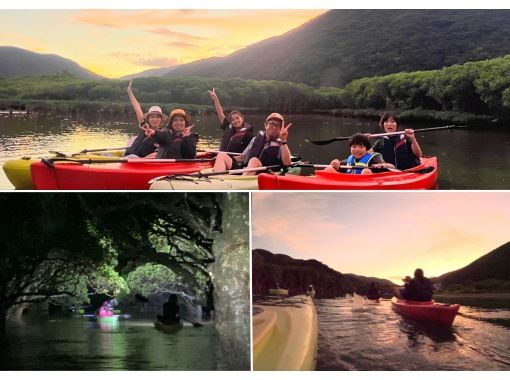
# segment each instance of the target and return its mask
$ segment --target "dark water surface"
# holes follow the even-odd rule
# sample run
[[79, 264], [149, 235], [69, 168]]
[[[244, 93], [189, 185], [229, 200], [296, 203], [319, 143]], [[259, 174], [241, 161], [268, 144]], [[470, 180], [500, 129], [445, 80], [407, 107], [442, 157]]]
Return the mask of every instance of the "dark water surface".
[[210, 370], [223, 369], [216, 356], [217, 336], [213, 324], [198, 328], [186, 327], [174, 334], [165, 334], [155, 329], [151, 320], [121, 320], [115, 325], [90, 322], [84, 317], [74, 317], [37, 320], [27, 320], [24, 325], [8, 324], [9, 348], [3, 347], [0, 357], [0, 370]]
[[448, 328], [441, 328], [417, 322], [404, 318], [392, 310], [388, 299], [377, 305], [365, 304], [361, 298], [350, 299], [316, 300], [319, 326], [318, 370], [502, 370], [510, 370], [510, 308], [508, 304], [506, 308], [488, 308], [484, 306], [475, 306], [474, 300], [470, 306], [462, 306], [452, 326]]
[[[80, 116], [52, 118], [42, 117], [29, 119], [0, 117], [0, 165], [12, 158], [47, 156], [50, 150], [74, 153], [84, 149], [119, 147], [125, 146], [128, 139], [136, 134], [138, 130], [133, 116], [117, 117], [108, 119], [100, 118], [95, 115], [86, 114]], [[487, 127], [487, 130], [467, 130], [441, 131], [417, 134], [424, 154], [438, 156], [440, 166], [439, 189], [510, 189], [510, 133]], [[294, 123], [290, 131], [289, 144], [292, 153], [301, 155], [303, 159], [317, 163], [328, 163], [334, 158], [346, 158], [349, 153], [347, 142], [336, 142], [329, 145], [319, 146], [305, 142], [305, 139], [326, 139], [337, 136], [348, 136], [359, 131], [374, 133], [380, 132], [376, 121], [341, 118], [319, 115], [286, 115], [287, 121]], [[194, 131], [200, 134], [199, 149], [216, 149], [220, 141], [221, 133], [216, 115], [206, 115], [192, 118], [195, 125]], [[247, 115], [246, 120], [258, 130], [263, 128], [264, 115]], [[0, 189], [13, 189], [2, 171], [0, 175]], [[428, 125], [407, 124], [402, 127], [420, 128], [440, 126], [436, 123]]]

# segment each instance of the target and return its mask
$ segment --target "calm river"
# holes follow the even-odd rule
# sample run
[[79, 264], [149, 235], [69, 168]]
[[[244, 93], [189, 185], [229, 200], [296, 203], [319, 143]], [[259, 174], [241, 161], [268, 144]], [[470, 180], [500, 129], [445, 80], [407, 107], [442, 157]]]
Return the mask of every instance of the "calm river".
[[[90, 115], [52, 118], [38, 117], [28, 119], [0, 117], [0, 166], [7, 160], [27, 156], [38, 157], [48, 155], [48, 151], [54, 150], [66, 153], [74, 153], [83, 149], [123, 147], [129, 138], [137, 133], [137, 126], [133, 121], [134, 115], [109, 120]], [[510, 189], [510, 132], [502, 132], [494, 128], [483, 131], [469, 129], [421, 133], [417, 136], [425, 154], [438, 156], [440, 166], [439, 189]], [[289, 144], [292, 153], [299, 155], [305, 160], [317, 163], [328, 163], [335, 157], [346, 158], [349, 153], [347, 142], [336, 142], [329, 145], [319, 146], [305, 142], [305, 139], [325, 139], [337, 136], [348, 136], [359, 131], [373, 133], [380, 132], [376, 121], [340, 118], [317, 115], [287, 115], [287, 120], [293, 123], [290, 133]], [[194, 131], [200, 134], [199, 149], [215, 149], [219, 144], [221, 133], [218, 127], [218, 120], [214, 114], [194, 118], [195, 127]], [[262, 129], [264, 115], [247, 115], [246, 120], [258, 130]], [[0, 189], [13, 189], [2, 170], [0, 174]], [[418, 128], [440, 126], [436, 124], [420, 125], [406, 124], [405, 127]]]
[[165, 334], [155, 329], [151, 320], [143, 319], [120, 320], [115, 326], [90, 322], [82, 316], [55, 318], [27, 319], [24, 325], [8, 324], [8, 333], [9, 347], [1, 347], [0, 370], [211, 370], [222, 369], [221, 362], [216, 356], [217, 334], [212, 324], [201, 327], [186, 327], [174, 334]]
[[[510, 370], [510, 306], [507, 298], [504, 302], [492, 303], [482, 300], [470, 299], [469, 306], [462, 306], [452, 326], [448, 328], [439, 328], [414, 322], [404, 318], [393, 311], [389, 300], [384, 300], [378, 305], [365, 305], [361, 299], [316, 300], [319, 326], [318, 370]], [[457, 302], [463, 304], [460, 298]], [[449, 298], [449, 302], [456, 301]]]

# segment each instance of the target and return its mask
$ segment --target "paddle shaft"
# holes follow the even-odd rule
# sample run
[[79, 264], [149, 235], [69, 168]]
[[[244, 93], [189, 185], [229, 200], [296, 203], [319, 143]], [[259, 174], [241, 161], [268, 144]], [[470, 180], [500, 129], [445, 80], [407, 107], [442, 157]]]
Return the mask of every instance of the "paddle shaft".
[[141, 158], [125, 159], [121, 158], [117, 159], [82, 159], [62, 158], [53, 158], [45, 159], [42, 161], [49, 163], [64, 161], [65, 162], [71, 162], [83, 164], [106, 163], [159, 163], [163, 164], [168, 163], [191, 162], [209, 162], [215, 159], [211, 158], [191, 159], [147, 159]]
[[[304, 140], [317, 145], [326, 145], [336, 141], [345, 141], [349, 140], [352, 136], [344, 136], [340, 137], [335, 137], [330, 139], [320, 140]], [[415, 132], [425, 132], [450, 129], [467, 128], [467, 126], [459, 126], [451, 125], [449, 126], [445, 126], [429, 128], [424, 128], [413, 130]], [[382, 137], [386, 136], [399, 135], [405, 133], [405, 131], [396, 131], [392, 132], [373, 134], [369, 134], [368, 137], [371, 138]]]
[[242, 153], [232, 152], [228, 152], [224, 151], [201, 149], [202, 150], [197, 150], [197, 152], [214, 153], [212, 154], [224, 153], [231, 156], [238, 156], [242, 155]]
[[236, 169], [218, 172], [204, 173], [200, 172], [192, 174], [175, 174], [157, 177], [148, 182], [151, 184], [162, 179], [171, 179], [184, 176], [194, 178], [207, 178], [213, 176], [225, 175], [232, 174], [241, 174], [247, 172], [256, 172], [269, 170], [274, 169], [278, 169], [282, 167], [281, 165], [274, 165], [270, 166], [267, 166], [250, 168]]
[[89, 149], [85, 149], [79, 152], [78, 154], [84, 154], [93, 152], [112, 151], [121, 150], [125, 150], [129, 148], [130, 147], [119, 147], [117, 148], [107, 148]]

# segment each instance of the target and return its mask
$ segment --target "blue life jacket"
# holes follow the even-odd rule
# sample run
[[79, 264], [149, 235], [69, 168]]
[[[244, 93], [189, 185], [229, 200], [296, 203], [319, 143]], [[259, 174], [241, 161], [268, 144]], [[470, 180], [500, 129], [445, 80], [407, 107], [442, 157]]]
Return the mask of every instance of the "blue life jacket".
[[359, 161], [356, 161], [354, 156], [352, 155], [351, 155], [347, 158], [346, 162], [348, 166], [352, 166], [361, 167], [358, 169], [347, 169], [346, 173], [355, 174], [361, 174], [361, 171], [369, 166], [370, 161], [375, 155], [367, 152], [364, 156], [359, 159]]

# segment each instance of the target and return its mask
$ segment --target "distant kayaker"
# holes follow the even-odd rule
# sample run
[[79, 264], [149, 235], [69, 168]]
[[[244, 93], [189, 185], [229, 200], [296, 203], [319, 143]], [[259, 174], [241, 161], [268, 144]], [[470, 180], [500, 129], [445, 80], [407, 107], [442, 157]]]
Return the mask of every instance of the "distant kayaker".
[[98, 316], [101, 317], [112, 317], [114, 314], [110, 304], [108, 301], [104, 301], [102, 305], [98, 311]]
[[414, 276], [409, 282], [404, 284], [404, 289], [396, 289], [395, 294], [398, 298], [415, 301], [428, 301], [432, 300], [433, 292], [433, 288], [432, 283], [429, 279], [425, 277], [422, 269], [419, 268], [414, 271]]
[[366, 298], [369, 300], [379, 300], [381, 297], [377, 284], [375, 282], [371, 282], [367, 291], [367, 293]]
[[[168, 117], [164, 114], [159, 106], [151, 106], [148, 112], [144, 113], [132, 90], [132, 81], [130, 81], [127, 90], [129, 98], [137, 116], [138, 124], [155, 130], [162, 128], [164, 124], [168, 121]], [[129, 158], [145, 157], [156, 151], [157, 147], [155, 140], [151, 137], [147, 137], [143, 129], [134, 139], [133, 137], [131, 144], [125, 153], [125, 156], [129, 156]]]
[[[385, 136], [375, 142], [373, 147], [370, 152], [382, 154], [384, 161], [393, 164], [397, 169], [404, 170], [420, 165], [420, 158], [423, 154], [420, 146], [412, 129], [405, 129], [400, 135]], [[390, 113], [384, 113], [381, 118], [379, 125], [386, 132], [396, 132], [399, 125], [395, 116]]]
[[[341, 172], [351, 174], [360, 174], [364, 175], [373, 173], [371, 168], [383, 169], [381, 168], [394, 168], [393, 164], [385, 163], [381, 154], [377, 153], [370, 153], [369, 150], [371, 145], [368, 137], [359, 133], [352, 136], [349, 141], [349, 145], [351, 154], [347, 159], [341, 161], [337, 159], [332, 160], [329, 166], [323, 171], [330, 172]], [[341, 169], [342, 165], [352, 166], [357, 168], [349, 169]]]
[[179, 311], [178, 299], [176, 294], [171, 294], [168, 299], [168, 301], [163, 306], [163, 315], [157, 315], [157, 320], [162, 323], [168, 325], [175, 324], [180, 322]]
[[156, 142], [159, 146], [156, 157], [158, 159], [193, 159], [196, 155], [196, 147], [198, 140], [198, 134], [190, 132], [194, 125], [190, 125], [190, 117], [183, 109], [173, 109], [170, 114], [169, 128], [165, 130], [155, 130], [146, 126], [141, 126], [144, 132], [147, 137], [153, 137]]
[[242, 153], [248, 145], [253, 137], [253, 130], [252, 126], [244, 121], [244, 116], [239, 110], [232, 110], [226, 118], [218, 96], [214, 88], [211, 90], [207, 90], [213, 102], [223, 131], [223, 136], [220, 144], [219, 151], [226, 152]]
[[[289, 129], [292, 125], [292, 122], [286, 125], [283, 116], [278, 113], [272, 113], [266, 118], [265, 125], [265, 131], [261, 132], [254, 137], [242, 155], [238, 157], [234, 160], [224, 153], [219, 153], [216, 159], [214, 167], [215, 172], [241, 168], [247, 163], [247, 168], [252, 168], [275, 165], [288, 166], [291, 164], [291, 153], [287, 143], [288, 139]], [[252, 175], [256, 172], [245, 172], [244, 175]]]

